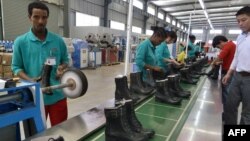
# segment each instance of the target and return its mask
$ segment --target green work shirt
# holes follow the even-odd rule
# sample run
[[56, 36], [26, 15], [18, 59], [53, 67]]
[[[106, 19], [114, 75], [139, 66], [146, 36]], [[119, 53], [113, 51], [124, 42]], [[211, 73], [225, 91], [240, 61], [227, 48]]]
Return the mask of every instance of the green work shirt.
[[156, 47], [156, 51], [157, 65], [162, 68], [166, 73], [167, 70], [167, 65], [168, 63], [164, 61], [164, 58], [170, 59], [170, 53], [167, 45], [165, 41], [163, 42], [159, 45]]
[[155, 48], [149, 39], [147, 39], [145, 40], [139, 44], [136, 50], [136, 56], [135, 61], [137, 66], [139, 70], [139, 71], [143, 72], [143, 78], [145, 81], [146, 77], [146, 69], [144, 67], [147, 63], [147, 65], [156, 66], [157, 66], [157, 60], [155, 56]]
[[194, 44], [190, 42], [188, 43], [188, 47], [192, 48], [189, 50], [188, 51], [188, 57], [191, 58], [195, 57], [195, 48], [196, 48]]
[[[16, 76], [20, 71], [23, 71], [31, 78], [36, 78], [40, 76], [41, 76], [44, 64], [49, 57], [55, 58], [57, 64], [53, 66], [52, 69], [50, 77], [50, 84], [52, 85], [56, 85], [60, 84], [59, 80], [56, 79], [56, 72], [58, 65], [63, 64], [61, 63], [68, 64], [69, 58], [68, 60], [67, 48], [62, 38], [59, 36], [53, 33], [47, 31], [46, 40], [42, 41], [35, 36], [31, 30], [30, 31], [16, 38], [14, 42], [13, 56], [12, 61], [12, 70]], [[50, 105], [55, 103], [65, 98], [63, 94], [61, 89], [55, 89], [57, 90], [53, 90], [53, 95], [49, 95], [43, 94], [44, 99], [44, 104], [46, 105]]]

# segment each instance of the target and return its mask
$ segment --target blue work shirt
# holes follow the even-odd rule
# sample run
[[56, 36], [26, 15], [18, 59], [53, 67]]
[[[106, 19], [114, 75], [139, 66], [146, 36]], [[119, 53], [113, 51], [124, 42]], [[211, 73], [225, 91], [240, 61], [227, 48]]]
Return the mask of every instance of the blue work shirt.
[[191, 58], [195, 57], [195, 50], [196, 52], [195, 48], [196, 48], [194, 44], [190, 42], [189, 41], [188, 46], [190, 49], [188, 49], [188, 57]]
[[163, 42], [159, 45], [156, 47], [156, 51], [157, 65], [163, 69], [165, 73], [167, 71], [168, 65], [167, 66], [168, 62], [166, 62], [165, 63], [164, 58], [170, 59], [170, 52], [167, 45], [165, 41]]
[[[52, 85], [56, 85], [60, 84], [59, 80], [56, 79], [56, 72], [58, 65], [63, 64], [61, 63], [68, 64], [69, 58], [68, 60], [67, 48], [62, 38], [59, 36], [53, 33], [47, 31], [46, 40], [42, 41], [35, 36], [31, 30], [30, 31], [16, 38], [14, 42], [13, 56], [12, 61], [12, 70], [16, 76], [20, 71], [22, 71], [31, 78], [36, 78], [40, 76], [41, 76], [43, 67], [46, 61], [49, 57], [55, 58], [57, 64], [53, 66], [52, 69], [50, 77], [50, 84]], [[61, 89], [55, 89], [57, 90], [53, 90], [53, 95], [47, 95], [45, 94], [43, 95], [44, 99], [44, 104], [46, 105], [50, 105], [55, 103], [65, 98], [63, 94]]]
[[135, 61], [137, 66], [139, 70], [139, 71], [143, 72], [143, 78], [145, 81], [146, 77], [146, 69], [144, 67], [146, 64], [152, 66], [157, 66], [157, 60], [155, 54], [155, 46], [153, 46], [153, 45], [149, 39], [147, 39], [145, 40], [139, 44], [136, 50], [136, 56]]

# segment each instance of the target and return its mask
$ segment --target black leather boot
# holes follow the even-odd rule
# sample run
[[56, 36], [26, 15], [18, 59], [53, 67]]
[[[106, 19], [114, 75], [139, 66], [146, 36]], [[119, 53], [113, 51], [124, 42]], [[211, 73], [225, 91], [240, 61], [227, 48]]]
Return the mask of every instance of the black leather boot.
[[189, 91], [184, 90], [180, 85], [180, 83], [181, 77], [178, 73], [175, 78], [175, 86], [178, 91], [181, 91], [191, 95], [191, 92]]
[[115, 80], [116, 85], [115, 96], [115, 101], [120, 101], [124, 99], [129, 100], [127, 99], [132, 99], [134, 103], [135, 102], [136, 102], [140, 99], [139, 97], [135, 95], [131, 95], [130, 91], [128, 87], [127, 78], [128, 77], [120, 75], [116, 77]]
[[166, 79], [164, 80], [158, 80], [156, 81], [156, 85], [157, 91], [155, 95], [155, 100], [161, 102], [169, 104], [178, 105], [180, 105], [182, 100], [181, 98], [177, 97], [176, 97], [171, 93], [169, 92], [168, 87], [168, 80]]
[[146, 87], [148, 87], [155, 88], [156, 86], [155, 80], [153, 78], [152, 71], [148, 69], [146, 71], [146, 78], [147, 76], [146, 80], [143, 81]]
[[168, 74], [172, 75], [170, 74], [175, 74], [179, 73], [180, 69], [184, 67], [184, 64], [178, 65], [170, 63], [169, 65], [168, 63], [168, 68], [170, 71], [171, 72]]
[[131, 126], [128, 121], [126, 113], [126, 108], [123, 106], [122, 105], [112, 108], [105, 108], [104, 111], [106, 119], [106, 123], [105, 134], [106, 141], [146, 141], [148, 140], [148, 136], [142, 135], [144, 134], [134, 132]]
[[209, 76], [213, 79], [218, 79], [220, 67], [220, 65], [215, 65], [214, 69], [213, 67], [213, 72], [211, 76]]
[[195, 70], [197, 69], [196, 66], [198, 64], [193, 63], [192, 65], [187, 65], [189, 73], [189, 75], [190, 77], [195, 79], [199, 79], [200, 76], [198, 71]]
[[141, 72], [137, 72], [135, 73], [130, 73], [130, 91], [133, 93], [144, 94], [146, 95], [152, 93], [154, 89], [153, 88], [145, 87], [144, 86], [142, 80]]
[[190, 75], [189, 76], [189, 72], [188, 68], [183, 68], [180, 70], [181, 78], [181, 82], [189, 84], [195, 84], [199, 81], [196, 80], [196, 81], [192, 79]]
[[134, 132], [135, 131], [137, 133], [139, 133], [149, 137], [150, 138], [152, 138], [154, 136], [155, 132], [153, 129], [149, 129], [143, 128], [142, 124], [140, 122], [137, 118], [134, 110], [134, 106], [132, 102], [127, 102], [125, 103], [126, 111], [127, 118]]
[[176, 78], [176, 75], [169, 75], [168, 78], [168, 82], [169, 92], [174, 94], [175, 96], [183, 98], [189, 98], [191, 95], [189, 92], [183, 91], [180, 89], [179, 89], [177, 85], [179, 85]]
[[[50, 77], [52, 69], [52, 66], [50, 65], [45, 64], [43, 67], [41, 77], [41, 85], [42, 89], [44, 87], [49, 87], [50, 85]], [[44, 94], [51, 95], [53, 94], [52, 91], [48, 90], [49, 91], [44, 92]]]

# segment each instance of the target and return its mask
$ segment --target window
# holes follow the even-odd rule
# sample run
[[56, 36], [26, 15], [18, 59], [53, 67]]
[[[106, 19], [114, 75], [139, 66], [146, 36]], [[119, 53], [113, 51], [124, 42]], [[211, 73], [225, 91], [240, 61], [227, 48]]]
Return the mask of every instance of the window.
[[221, 34], [222, 32], [222, 30], [210, 30], [210, 34]]
[[132, 32], [141, 34], [142, 30], [141, 28], [134, 26], [132, 26]]
[[170, 23], [171, 20], [169, 16], [166, 16], [166, 22]]
[[153, 31], [152, 30], [148, 30], [147, 28], [146, 33], [146, 35], [152, 35], [153, 33]]
[[99, 26], [100, 24], [100, 18], [98, 17], [85, 14], [77, 12], [76, 13], [76, 26]]
[[143, 9], [143, 3], [142, 2], [138, 0], [134, 0], [133, 3], [134, 6], [140, 9]]
[[180, 28], [180, 23], [178, 21], [177, 26], [178, 27]]
[[155, 15], [155, 9], [151, 7], [148, 7], [147, 12], [150, 14]]
[[192, 32], [194, 34], [202, 34], [203, 32], [203, 30], [199, 29], [193, 29]]
[[175, 26], [176, 22], [173, 18], [172, 23], [173, 26], [174, 24]]
[[164, 15], [163, 14], [159, 12], [158, 14], [158, 18], [162, 19], [163, 20], [164, 19]]
[[229, 30], [229, 34], [241, 34], [243, 32], [240, 30]]
[[125, 30], [125, 24], [120, 22], [112, 21], [111, 19], [110, 26], [111, 30], [112, 29]]

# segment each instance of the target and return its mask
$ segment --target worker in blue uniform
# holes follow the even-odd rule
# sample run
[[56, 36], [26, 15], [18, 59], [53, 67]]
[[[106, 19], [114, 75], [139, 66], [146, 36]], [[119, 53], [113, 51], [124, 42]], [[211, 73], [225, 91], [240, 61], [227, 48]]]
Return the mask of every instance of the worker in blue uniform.
[[171, 63], [176, 65], [180, 65], [180, 63], [179, 63], [175, 60], [170, 57], [171, 55], [169, 50], [167, 44], [170, 44], [175, 42], [177, 38], [176, 32], [172, 31], [166, 31], [166, 37], [165, 41], [164, 41], [159, 45], [156, 47], [156, 51], [157, 65], [164, 71], [165, 75], [168, 75], [169, 73], [168, 63]]
[[139, 44], [136, 50], [136, 56], [135, 61], [138, 68], [143, 74], [143, 78], [145, 81], [146, 77], [146, 70], [148, 69], [152, 70], [153, 74], [162, 74], [163, 72], [162, 68], [157, 65], [157, 61], [155, 53], [155, 50], [156, 46], [163, 42], [166, 38], [166, 32], [164, 28], [160, 27], [152, 27], [150, 28], [154, 31], [152, 36], [148, 39], [145, 40]]
[[189, 37], [188, 48], [188, 58], [195, 58], [196, 46], [194, 45], [196, 38], [194, 35], [190, 35]]

